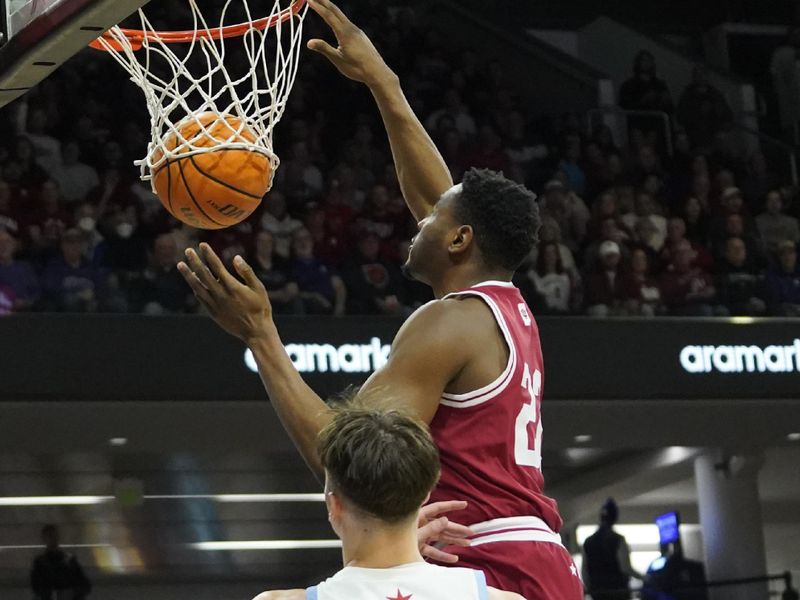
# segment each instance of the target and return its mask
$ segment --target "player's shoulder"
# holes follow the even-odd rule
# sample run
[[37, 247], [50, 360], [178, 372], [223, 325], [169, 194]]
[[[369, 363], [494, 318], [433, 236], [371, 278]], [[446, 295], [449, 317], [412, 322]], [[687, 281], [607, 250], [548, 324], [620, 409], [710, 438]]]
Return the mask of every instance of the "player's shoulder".
[[[435, 324], [461, 325], [465, 323], [464, 319], [477, 319], [486, 318], [491, 322], [491, 313], [488, 309], [486, 302], [478, 296], [464, 295], [462, 296], [454, 296], [431, 301], [421, 307], [412, 315], [412, 319], [420, 324], [430, 325]], [[475, 324], [472, 320], [469, 324]]]
[[292, 589], [290, 590], [276, 590], [264, 592], [256, 596], [253, 600], [305, 600], [306, 596], [306, 593], [304, 589]]
[[503, 591], [492, 587], [488, 587], [488, 600], [527, 600], [522, 596], [512, 592]]

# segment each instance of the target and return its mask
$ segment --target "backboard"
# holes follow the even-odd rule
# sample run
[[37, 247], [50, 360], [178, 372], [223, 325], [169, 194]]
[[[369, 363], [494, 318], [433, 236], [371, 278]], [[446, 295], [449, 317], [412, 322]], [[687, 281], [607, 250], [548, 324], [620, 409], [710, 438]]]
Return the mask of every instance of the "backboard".
[[67, 60], [112, 26], [122, 21], [149, 0], [0, 0], [0, 108], [23, 94], [48, 76]]

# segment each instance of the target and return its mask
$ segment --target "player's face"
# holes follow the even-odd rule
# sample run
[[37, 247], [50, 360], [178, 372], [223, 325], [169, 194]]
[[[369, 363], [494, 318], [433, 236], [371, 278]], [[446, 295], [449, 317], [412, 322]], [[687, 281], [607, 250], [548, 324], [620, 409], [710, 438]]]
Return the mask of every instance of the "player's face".
[[412, 241], [404, 268], [405, 272], [416, 280], [432, 285], [442, 271], [448, 267], [448, 247], [459, 226], [454, 216], [454, 207], [461, 190], [460, 184], [451, 188], [443, 194], [432, 210], [431, 214], [418, 223], [419, 231]]

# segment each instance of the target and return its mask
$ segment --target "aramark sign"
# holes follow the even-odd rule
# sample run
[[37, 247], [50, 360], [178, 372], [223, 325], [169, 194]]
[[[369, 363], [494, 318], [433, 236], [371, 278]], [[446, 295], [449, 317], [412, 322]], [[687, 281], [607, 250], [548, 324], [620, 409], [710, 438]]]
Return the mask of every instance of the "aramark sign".
[[784, 373], [800, 372], [800, 339], [795, 339], [792, 345], [771, 345], [764, 347], [752, 345], [690, 345], [683, 348], [680, 353], [680, 363], [684, 370], [690, 373], [710, 373], [714, 372], [727, 373], [751, 373], [755, 372]]
[[[369, 344], [344, 344], [337, 346], [332, 344], [292, 343], [285, 346], [286, 351], [298, 371], [302, 373], [370, 373], [381, 367], [387, 362], [391, 345], [385, 344], [377, 337], [372, 337]], [[252, 352], [248, 349], [245, 353], [245, 362], [250, 371], [257, 372], [257, 366]]]

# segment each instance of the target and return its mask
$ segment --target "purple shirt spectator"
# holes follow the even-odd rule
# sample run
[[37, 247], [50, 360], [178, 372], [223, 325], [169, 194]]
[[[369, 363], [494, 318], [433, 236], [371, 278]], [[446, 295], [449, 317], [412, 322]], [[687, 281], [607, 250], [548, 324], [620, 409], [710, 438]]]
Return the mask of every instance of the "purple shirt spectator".
[[4, 229], [0, 229], [0, 285], [7, 290], [5, 296], [13, 301], [12, 308], [16, 311], [29, 309], [38, 299], [40, 294], [39, 283], [33, 268], [27, 263], [14, 260], [14, 256], [17, 248], [17, 241], [12, 234]]

